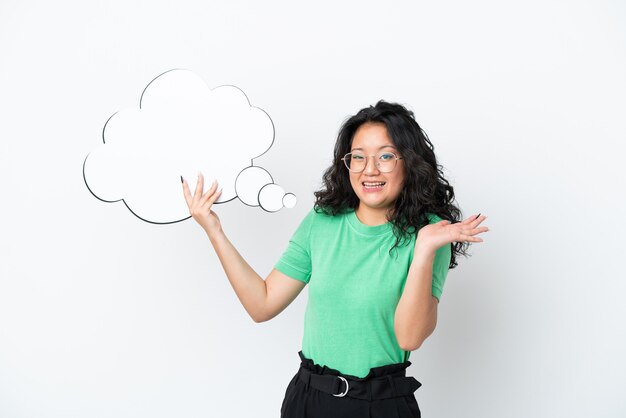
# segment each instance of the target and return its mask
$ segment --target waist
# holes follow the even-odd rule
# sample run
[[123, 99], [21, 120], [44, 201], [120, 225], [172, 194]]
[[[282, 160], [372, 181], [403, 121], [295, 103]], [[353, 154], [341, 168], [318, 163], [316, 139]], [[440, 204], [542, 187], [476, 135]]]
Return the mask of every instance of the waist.
[[308, 386], [337, 397], [348, 397], [367, 400], [383, 399], [410, 395], [422, 385], [415, 378], [406, 376], [406, 368], [412, 364], [408, 361], [371, 368], [369, 373], [364, 377], [360, 378], [355, 376], [344, 374], [337, 370], [316, 364], [312, 360], [305, 357], [300, 350], [301, 365], [297, 377]]

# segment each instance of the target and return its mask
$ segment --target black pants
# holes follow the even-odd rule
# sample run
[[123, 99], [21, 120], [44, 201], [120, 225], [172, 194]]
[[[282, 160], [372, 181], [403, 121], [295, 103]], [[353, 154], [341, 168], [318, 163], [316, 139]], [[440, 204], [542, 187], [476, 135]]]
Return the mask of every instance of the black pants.
[[366, 377], [360, 378], [341, 374], [339, 371], [315, 364], [311, 359], [306, 359], [300, 350], [301, 367], [288, 385], [281, 408], [281, 418], [420, 418], [421, 414], [413, 392], [421, 385], [413, 377], [406, 377], [406, 369], [411, 363], [407, 362], [372, 368]]

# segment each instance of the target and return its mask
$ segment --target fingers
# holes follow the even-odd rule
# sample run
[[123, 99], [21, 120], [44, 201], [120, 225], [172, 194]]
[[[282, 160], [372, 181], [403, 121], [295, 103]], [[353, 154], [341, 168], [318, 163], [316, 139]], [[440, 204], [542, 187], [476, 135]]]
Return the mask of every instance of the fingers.
[[482, 222], [486, 217], [477, 217], [475, 221], [468, 224], [458, 223], [453, 225], [459, 227], [458, 232], [458, 237], [457, 242], [465, 241], [468, 242], [483, 242], [483, 238], [474, 236], [489, 231], [489, 228], [485, 226], [481, 227], [475, 227], [474, 224]]
[[[207, 193], [202, 194], [196, 203], [196, 207], [198, 207], [200, 213], [209, 213], [214, 202], [218, 199], [222, 192], [222, 190], [217, 190], [218, 184], [217, 180], [214, 180], [211, 185], [211, 187], [205, 192]], [[199, 175], [204, 179], [203, 178], [202, 174]]]
[[187, 182], [183, 179], [182, 175], [181, 177], [183, 190], [184, 197], [187, 204], [190, 209], [192, 204], [193, 199], [190, 192]]
[[187, 181], [181, 176], [184, 197], [191, 213], [195, 208], [199, 208], [209, 210], [212, 204], [218, 199], [221, 194], [221, 189], [216, 192], [218, 185], [217, 180], [213, 181], [208, 191], [203, 194], [202, 192], [204, 185], [204, 177], [202, 173], [198, 173], [198, 179], [193, 196], [191, 194]]
[[483, 239], [479, 237], [470, 236], [470, 235], [461, 234], [458, 241], [473, 242], [483, 242]]
[[479, 228], [465, 229], [461, 229], [460, 232], [461, 235], [470, 236], [474, 236], [484, 232], [488, 232], [490, 230], [486, 227], [481, 227]]
[[470, 216], [461, 222], [459, 223], [463, 223], [465, 224], [470, 223], [477, 220], [481, 219], [481, 221], [485, 219], [488, 216], [480, 214]]
[[198, 173], [198, 179], [193, 197], [193, 203], [194, 205], [198, 203], [198, 202], [202, 196], [202, 192], [204, 184], [204, 178], [202, 174], [203, 173]]
[[479, 214], [477, 215], [471, 216], [459, 223], [470, 228], [475, 228], [484, 221], [487, 217], [487, 216]]
[[204, 203], [212, 197], [218, 185], [217, 180], [214, 180], [211, 185], [211, 186], [207, 192], [202, 195], [199, 201], [199, 204], [204, 205]]
[[453, 240], [456, 242], [483, 242], [483, 239], [475, 235], [488, 231], [489, 230], [485, 227], [482, 228], [464, 229], [459, 230], [456, 239]]
[[200, 204], [202, 208], [208, 211], [216, 200], [218, 199], [222, 192], [222, 189], [215, 191], [217, 187], [217, 183], [214, 183], [214, 184], [211, 188], [205, 195], [201, 201]]

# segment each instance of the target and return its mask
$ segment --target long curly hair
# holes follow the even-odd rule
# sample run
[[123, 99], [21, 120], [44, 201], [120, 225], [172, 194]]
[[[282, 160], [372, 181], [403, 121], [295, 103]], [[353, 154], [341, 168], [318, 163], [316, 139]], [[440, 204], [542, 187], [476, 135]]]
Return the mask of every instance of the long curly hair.
[[[380, 100], [376, 105], [361, 109], [357, 114], [348, 118], [341, 126], [334, 149], [333, 163], [323, 174], [323, 189], [314, 192], [316, 198], [314, 209], [332, 216], [357, 209], [359, 200], [350, 183], [349, 174], [341, 157], [350, 152], [354, 134], [361, 125], [368, 122], [376, 122], [385, 124], [388, 133], [405, 163], [405, 171], [404, 186], [394, 204], [394, 208], [387, 216], [392, 225], [396, 241], [389, 251], [410, 241], [411, 235], [429, 223], [428, 214], [434, 214], [445, 220], [455, 223], [461, 219], [461, 212], [454, 202], [454, 189], [443, 176], [442, 166], [438, 165], [433, 144], [415, 120], [413, 112], [401, 105]], [[469, 243], [456, 242], [451, 244], [451, 258], [449, 268], [457, 267], [456, 256], [460, 254], [466, 256]]]

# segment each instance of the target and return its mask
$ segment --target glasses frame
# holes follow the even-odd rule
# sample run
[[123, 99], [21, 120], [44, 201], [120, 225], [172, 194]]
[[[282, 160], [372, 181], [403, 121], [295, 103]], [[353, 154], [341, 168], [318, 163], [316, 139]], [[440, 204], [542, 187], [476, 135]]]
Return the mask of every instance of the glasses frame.
[[[367, 161], [369, 157], [373, 157], [375, 160], [375, 165], [378, 170], [384, 173], [388, 173], [393, 171], [397, 166], [397, 161], [402, 159], [404, 157], [398, 156], [394, 153], [390, 151], [382, 151], [374, 155], [368, 155], [370, 156], [364, 155], [366, 160], [363, 169], [359, 170], [352, 170], [348, 165], [348, 158], [353, 154], [352, 152], [345, 154], [341, 160], [343, 160], [345, 166], [350, 172], [357, 173], [363, 172], [367, 166]], [[376, 157], [383, 154], [392, 154], [395, 158], [395, 164], [393, 168], [389, 171], [384, 171], [380, 169], [380, 161], [376, 161]]]

